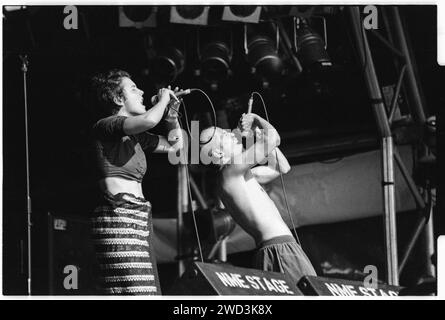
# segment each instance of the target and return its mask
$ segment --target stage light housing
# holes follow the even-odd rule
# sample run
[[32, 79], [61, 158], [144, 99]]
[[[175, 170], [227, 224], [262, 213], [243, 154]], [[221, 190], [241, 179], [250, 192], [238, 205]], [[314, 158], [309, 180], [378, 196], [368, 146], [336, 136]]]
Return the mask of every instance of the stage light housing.
[[208, 25], [209, 6], [190, 5], [191, 6], [172, 6], [170, 12], [170, 22], [173, 23], [187, 24], [196, 25]]
[[133, 27], [137, 28], [152, 27], [157, 27], [157, 6], [119, 6], [119, 27]]
[[157, 50], [156, 56], [153, 61], [152, 66], [152, 73], [155, 78], [162, 83], [170, 83], [174, 81], [177, 77], [180, 74], [184, 71], [185, 63], [185, 57], [182, 51], [175, 47], [171, 46], [167, 46], [161, 48]]
[[200, 75], [206, 82], [210, 83], [214, 86], [220, 82], [226, 79], [230, 74], [230, 64], [232, 57], [231, 49], [229, 47], [225, 42], [219, 41], [214, 41], [207, 44], [201, 52], [201, 64], [200, 68], [201, 70]]
[[308, 69], [309, 71], [325, 69], [326, 68], [332, 67], [332, 63], [328, 54], [326, 50], [325, 41], [310, 27], [305, 19], [297, 19], [299, 20], [296, 27], [296, 49], [297, 55], [302, 64], [304, 68]]
[[263, 85], [267, 85], [270, 81], [275, 81], [282, 76], [284, 68], [283, 63], [278, 54], [278, 51], [275, 42], [266, 36], [261, 35], [257, 35], [250, 39], [247, 46], [248, 50], [247, 57], [249, 63], [251, 67], [252, 72], [263, 80]]
[[231, 21], [249, 23], [258, 23], [260, 18], [261, 12], [261, 6], [236, 5], [232, 6], [225, 6], [223, 10], [222, 20], [227, 21]]

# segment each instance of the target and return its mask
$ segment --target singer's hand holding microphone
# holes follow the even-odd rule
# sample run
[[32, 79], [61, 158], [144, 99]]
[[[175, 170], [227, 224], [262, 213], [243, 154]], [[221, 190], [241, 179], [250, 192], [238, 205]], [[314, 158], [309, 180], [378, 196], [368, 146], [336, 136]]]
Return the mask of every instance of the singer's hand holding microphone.
[[241, 135], [244, 137], [251, 137], [253, 134], [253, 127], [256, 115], [256, 114], [252, 113], [253, 97], [251, 96], [248, 102], [248, 108], [247, 113], [243, 113], [241, 117], [239, 122], [239, 126], [241, 131]]
[[[159, 90], [157, 95], [153, 96], [152, 95], [151, 102], [153, 105], [159, 102], [162, 98], [168, 98], [167, 103], [171, 100], [173, 100], [180, 103], [180, 101], [178, 98], [185, 95], [190, 94], [191, 90], [190, 89], [182, 90], [181, 90], [177, 87], [173, 90], [172, 91], [169, 85], [167, 88], [162, 88]], [[165, 95], [168, 95], [168, 97], [165, 97]]]
[[167, 104], [170, 102], [172, 94], [173, 96], [174, 94], [174, 92], [168, 88], [161, 88], [160, 90], [159, 88], [158, 94], [152, 97], [151, 100], [152, 105], [154, 105], [158, 103], [163, 103]]
[[243, 133], [245, 132], [247, 133], [250, 129], [251, 131], [254, 122], [254, 118], [255, 114], [251, 113], [245, 114], [247, 113], [243, 113], [240, 119], [240, 128]]
[[150, 99], [153, 105], [159, 102], [166, 103], [166, 107], [164, 115], [164, 119], [167, 121], [175, 121], [178, 117], [179, 109], [181, 102], [178, 98], [179, 97], [190, 93], [190, 89], [184, 90], [180, 90], [177, 86], [173, 91], [169, 85], [167, 88], [161, 88], [158, 93], [159, 94], [154, 96]]

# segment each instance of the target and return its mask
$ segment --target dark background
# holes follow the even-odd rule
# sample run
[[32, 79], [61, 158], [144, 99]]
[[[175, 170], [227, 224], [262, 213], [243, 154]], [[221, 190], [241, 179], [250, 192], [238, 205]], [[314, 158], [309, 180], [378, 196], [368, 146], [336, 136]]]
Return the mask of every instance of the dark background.
[[[213, 35], [231, 31], [234, 36], [233, 76], [219, 86], [219, 91], [212, 91], [207, 84], [192, 73], [197, 68], [195, 27], [161, 22], [159, 28], [144, 30], [119, 27], [117, 7], [99, 6], [77, 7], [84, 20], [79, 19], [79, 30], [65, 30], [63, 26], [64, 15], [62, 6], [31, 7], [27, 12], [9, 12], [3, 19], [3, 209], [5, 255], [9, 254], [9, 260], [4, 259], [4, 272], [15, 274], [20, 252], [17, 237], [23, 239], [26, 231], [26, 184], [23, 76], [19, 54], [27, 54], [30, 62], [27, 77], [28, 83], [30, 182], [33, 216], [36, 221], [45, 219], [48, 212], [88, 217], [95, 205], [97, 191], [94, 179], [94, 167], [89, 150], [91, 125], [94, 121], [94, 110], [89, 93], [89, 80], [96, 72], [114, 68], [128, 70], [135, 82], [145, 93], [146, 103], [160, 85], [151, 75], [153, 63], [152, 54], [145, 45], [150, 37], [157, 43], [170, 40], [178, 44], [186, 53], [186, 69], [171, 85], [187, 88], [200, 88], [207, 92], [218, 110], [226, 110], [231, 128], [235, 126], [240, 114], [245, 111], [248, 96], [252, 90], [261, 92], [265, 100], [271, 121], [283, 136], [283, 143], [304, 141], [316, 144], [327, 137], [342, 137], [359, 134], [367, 135], [374, 143], [366, 148], [378, 148], [377, 132], [356, 51], [351, 41], [352, 36], [348, 20], [342, 9], [327, 17], [328, 52], [334, 65], [333, 72], [315, 80], [306, 73], [298, 75], [284, 53], [280, 53], [289, 71], [278, 83], [272, 83], [269, 89], [263, 89], [259, 81], [248, 72], [249, 66], [243, 54], [241, 25], [212, 23], [211, 27], [201, 29], [205, 40]], [[434, 115], [444, 104], [443, 79], [436, 61], [436, 8], [432, 6], [403, 6], [400, 10], [413, 51], [427, 115]], [[149, 155], [148, 170], [143, 185], [145, 195], [153, 204], [153, 217], [158, 218], [176, 217], [176, 168], [168, 163], [166, 155]], [[397, 74], [392, 55], [379, 43], [369, 35], [381, 87], [396, 83]], [[208, 103], [201, 95], [193, 94], [186, 98], [189, 118], [198, 118], [209, 109]], [[303, 158], [290, 158], [291, 164], [322, 160], [310, 156]], [[221, 11], [221, 6], [212, 6], [210, 22]], [[321, 33], [320, 25], [314, 22], [313, 28]], [[246, 259], [233, 258], [242, 266]], [[385, 31], [379, 19], [379, 33]], [[338, 154], [327, 154], [326, 158], [336, 158]], [[9, 286], [13, 293], [15, 284], [12, 280]], [[168, 11], [168, 7], [162, 7], [161, 15]], [[227, 98], [234, 99], [235, 103], [227, 104]], [[156, 129], [158, 133], [163, 133], [161, 127]], [[439, 216], [438, 225], [443, 221]]]

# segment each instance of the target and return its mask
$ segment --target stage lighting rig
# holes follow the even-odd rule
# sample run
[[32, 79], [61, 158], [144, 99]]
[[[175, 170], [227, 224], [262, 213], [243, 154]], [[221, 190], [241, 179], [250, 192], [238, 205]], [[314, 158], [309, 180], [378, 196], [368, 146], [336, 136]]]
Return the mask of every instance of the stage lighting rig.
[[231, 74], [230, 65], [232, 58], [232, 46], [222, 41], [217, 40], [208, 43], [204, 47], [199, 53], [200, 59], [200, 68], [199, 73], [203, 80], [210, 83], [212, 89], [215, 90], [218, 88], [218, 84], [228, 78]]
[[332, 63], [326, 49], [327, 48], [326, 44], [327, 34], [325, 20], [323, 19], [324, 23], [325, 39], [324, 41], [320, 35], [313, 30], [309, 25], [306, 19], [300, 18], [294, 18], [294, 42], [296, 53], [304, 68], [310, 72], [322, 70], [326, 68], [332, 67]]
[[283, 62], [278, 53], [279, 43], [279, 31], [276, 27], [276, 38], [275, 42], [268, 36], [261, 34], [256, 34], [249, 38], [247, 34], [247, 26], [244, 27], [244, 42], [245, 52], [247, 56], [247, 59], [251, 67], [251, 72], [257, 76], [262, 82], [264, 88], [268, 88], [270, 83], [276, 81], [283, 75], [284, 67]]
[[231, 21], [249, 23], [258, 23], [260, 18], [261, 12], [261, 6], [234, 5], [235, 6], [225, 6], [223, 10], [222, 20], [227, 21]]
[[173, 82], [177, 77], [180, 74], [184, 71], [185, 65], [185, 57], [183, 51], [176, 47], [171, 45], [166, 45], [156, 50], [156, 55], [152, 62], [152, 71], [154, 78], [163, 83], [167, 84]]
[[170, 22], [173, 23], [187, 24], [196, 25], [208, 25], [208, 19], [210, 6], [189, 5], [191, 6], [172, 6], [170, 13]]
[[119, 27], [134, 27], [138, 28], [149, 27], [157, 27], [157, 6], [119, 6]]

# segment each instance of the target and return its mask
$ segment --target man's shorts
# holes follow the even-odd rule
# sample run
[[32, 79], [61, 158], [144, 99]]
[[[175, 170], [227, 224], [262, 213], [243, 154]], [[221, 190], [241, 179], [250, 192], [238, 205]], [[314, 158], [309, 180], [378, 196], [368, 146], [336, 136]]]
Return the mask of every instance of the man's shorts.
[[307, 275], [316, 276], [316, 273], [311, 263], [301, 247], [292, 236], [288, 235], [274, 237], [259, 244], [254, 260], [254, 268], [260, 269], [264, 271], [269, 271], [285, 273], [297, 284], [302, 277]]

